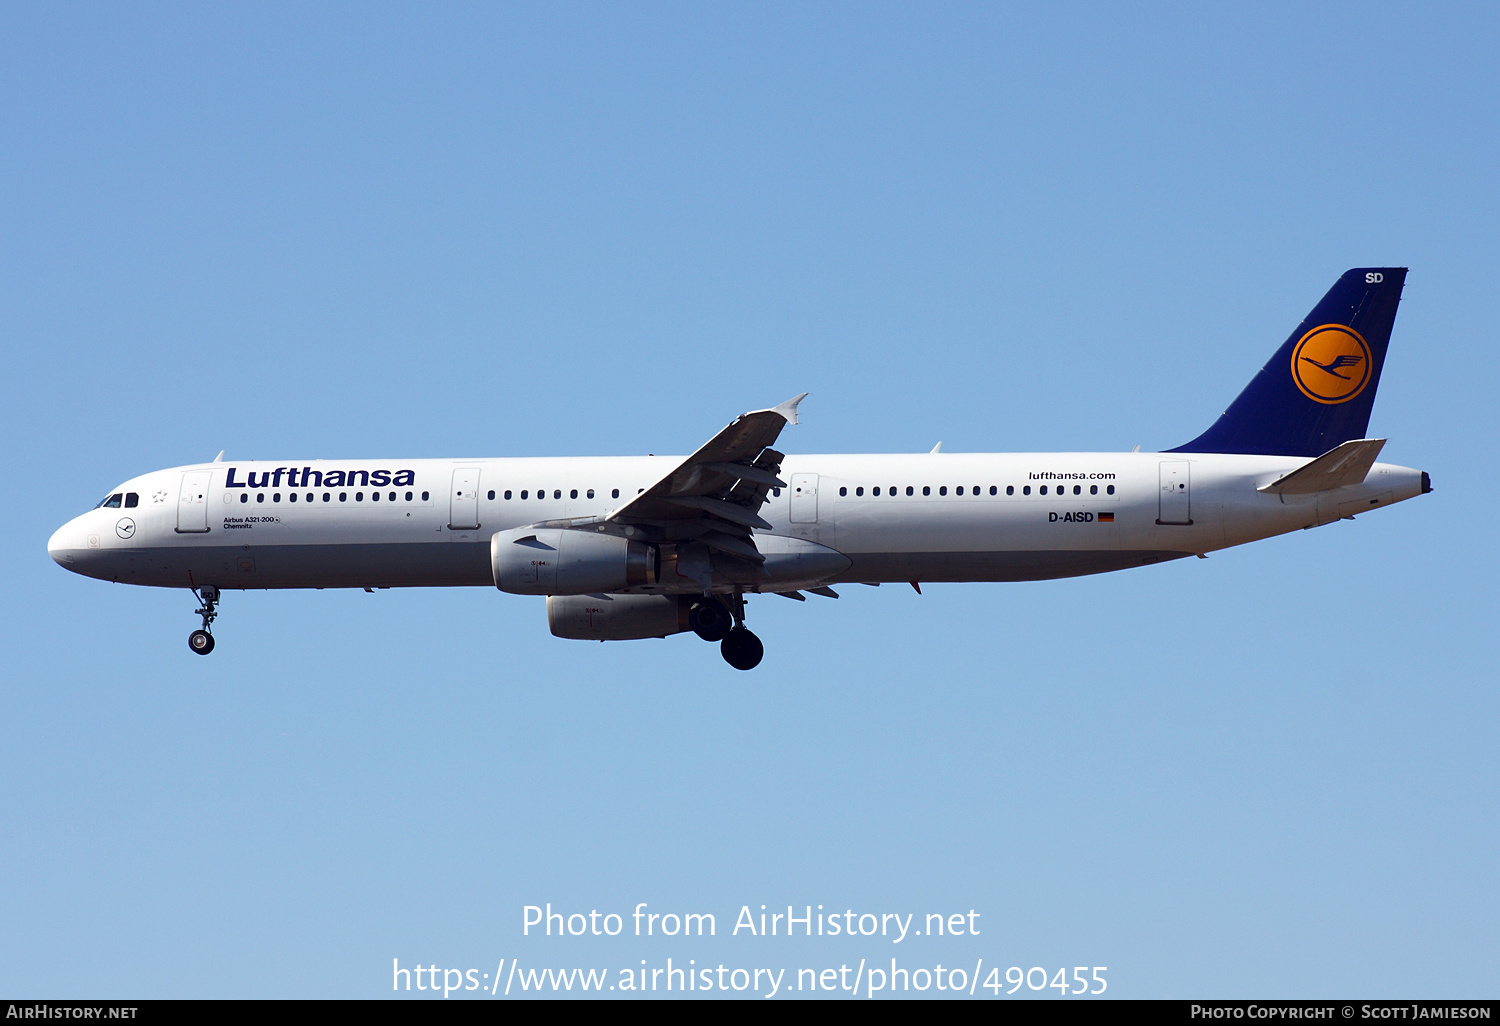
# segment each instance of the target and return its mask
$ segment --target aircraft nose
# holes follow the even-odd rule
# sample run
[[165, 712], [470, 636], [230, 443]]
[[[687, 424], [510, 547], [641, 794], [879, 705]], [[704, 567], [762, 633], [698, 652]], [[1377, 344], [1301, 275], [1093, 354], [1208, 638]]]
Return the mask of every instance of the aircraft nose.
[[73, 523], [69, 522], [53, 533], [48, 542], [48, 553], [51, 558], [60, 565], [66, 567], [73, 561], [72, 550], [76, 547], [74, 543], [74, 530]]

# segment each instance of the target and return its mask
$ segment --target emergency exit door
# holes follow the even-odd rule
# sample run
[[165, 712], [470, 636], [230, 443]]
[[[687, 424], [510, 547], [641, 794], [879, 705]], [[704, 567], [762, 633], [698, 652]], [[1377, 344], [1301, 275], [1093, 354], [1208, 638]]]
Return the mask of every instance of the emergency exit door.
[[814, 524], [818, 519], [818, 474], [791, 474], [790, 483], [789, 519], [791, 523]]
[[449, 527], [453, 530], [472, 530], [479, 528], [478, 513], [478, 488], [480, 472], [478, 468], [459, 468], [453, 472], [450, 494], [450, 514]]
[[1160, 525], [1191, 525], [1190, 461], [1165, 461], [1160, 464], [1160, 484], [1159, 513], [1156, 523]]

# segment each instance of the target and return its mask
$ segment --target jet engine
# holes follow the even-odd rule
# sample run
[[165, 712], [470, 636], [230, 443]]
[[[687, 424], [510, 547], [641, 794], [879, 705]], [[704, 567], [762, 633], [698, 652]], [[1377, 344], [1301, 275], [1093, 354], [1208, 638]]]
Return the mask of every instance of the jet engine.
[[665, 636], [689, 630], [688, 611], [691, 601], [677, 596], [589, 594], [584, 595], [549, 596], [547, 600], [549, 627], [553, 636], [576, 640], [635, 640]]
[[582, 530], [522, 528], [496, 533], [491, 540], [492, 577], [498, 589], [511, 593], [527, 595], [578, 595], [656, 584], [660, 569], [660, 555], [655, 546], [616, 535]]

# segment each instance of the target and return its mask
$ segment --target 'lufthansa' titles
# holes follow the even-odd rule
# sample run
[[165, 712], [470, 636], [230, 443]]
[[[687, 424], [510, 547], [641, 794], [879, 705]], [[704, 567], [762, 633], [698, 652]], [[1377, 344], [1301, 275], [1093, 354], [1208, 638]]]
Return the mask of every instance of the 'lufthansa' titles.
[[278, 467], [273, 471], [260, 472], [248, 471], [246, 480], [236, 480], [236, 467], [230, 466], [225, 483], [226, 488], [254, 488], [281, 487], [284, 481], [287, 487], [296, 488], [341, 487], [402, 487], [414, 485], [415, 480], [414, 470], [322, 470], [309, 467], [297, 468]]

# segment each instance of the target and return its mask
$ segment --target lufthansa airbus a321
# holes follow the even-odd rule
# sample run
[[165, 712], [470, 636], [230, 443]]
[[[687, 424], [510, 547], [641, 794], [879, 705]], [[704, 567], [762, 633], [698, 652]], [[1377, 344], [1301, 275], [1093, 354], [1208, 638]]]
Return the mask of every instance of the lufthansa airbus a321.
[[688, 457], [651, 457], [222, 461], [157, 471], [128, 480], [52, 535], [47, 551], [63, 568], [114, 582], [193, 590], [203, 625], [188, 637], [193, 653], [213, 651], [212, 625], [225, 590], [480, 585], [545, 598], [551, 632], [561, 638], [595, 640], [653, 639], [687, 631], [716, 643], [731, 666], [750, 670], [763, 658], [762, 642], [745, 626], [746, 594], [836, 596], [836, 584], [1027, 581], [1101, 573], [1196, 555], [1350, 517], [1431, 491], [1427, 473], [1377, 461], [1385, 442], [1365, 435], [1406, 273], [1405, 268], [1359, 268], [1345, 273], [1214, 424], [1187, 444], [1157, 453], [786, 455], [774, 448], [785, 425], [796, 425], [799, 396], [773, 408], [743, 414]]

